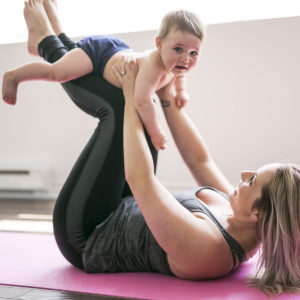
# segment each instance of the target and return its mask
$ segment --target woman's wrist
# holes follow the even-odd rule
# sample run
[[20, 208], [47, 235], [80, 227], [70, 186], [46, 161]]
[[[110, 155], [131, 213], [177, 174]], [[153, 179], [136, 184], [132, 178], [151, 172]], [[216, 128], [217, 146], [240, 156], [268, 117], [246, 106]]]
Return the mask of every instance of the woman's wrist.
[[163, 109], [166, 109], [171, 107], [171, 101], [166, 99], [165, 97], [164, 99], [160, 99], [160, 102]]
[[129, 101], [133, 101], [134, 95], [134, 84], [128, 83], [123, 85], [123, 92], [126, 102]]
[[121, 83], [123, 92], [125, 99], [126, 103], [128, 101], [133, 101], [134, 99], [135, 82], [138, 71], [138, 67], [136, 62], [135, 61], [131, 61], [129, 62], [124, 62], [123, 66], [123, 70], [122, 72], [118, 70], [113, 66], [112, 65], [112, 69], [115, 75], [119, 81]]
[[164, 112], [165, 113], [173, 111], [177, 111], [182, 109], [177, 106], [175, 101], [175, 97], [171, 96], [165, 96], [167, 97], [160, 98], [161, 106]]

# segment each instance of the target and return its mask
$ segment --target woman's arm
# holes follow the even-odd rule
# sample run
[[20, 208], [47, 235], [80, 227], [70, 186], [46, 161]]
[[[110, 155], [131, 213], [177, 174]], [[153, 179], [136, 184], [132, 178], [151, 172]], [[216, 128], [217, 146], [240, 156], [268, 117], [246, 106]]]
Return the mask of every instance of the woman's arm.
[[[130, 64], [130, 68], [126, 63], [125, 66], [127, 66], [126, 75], [122, 77], [116, 70], [116, 75], [122, 83], [124, 95], [126, 100], [124, 119], [124, 149], [125, 171], [126, 179], [133, 193], [135, 199], [144, 217], [147, 224], [158, 243], [168, 255], [168, 259], [172, 266], [176, 266], [177, 274], [185, 274], [181, 277], [188, 278], [201, 278], [202, 266], [207, 262], [207, 258], [213, 251], [211, 240], [211, 233], [202, 219], [197, 218], [177, 201], [164, 187], [155, 177], [153, 163], [150, 151], [146, 141], [142, 124], [133, 103], [134, 93], [134, 80], [131, 69], [137, 68], [134, 64]], [[204, 239], [207, 243], [202, 243]]]
[[172, 90], [172, 86], [171, 84], [157, 92], [158, 95], [161, 100], [162, 105], [166, 120], [178, 149], [183, 159], [189, 168], [198, 184], [204, 186], [211, 186], [228, 194], [232, 192], [233, 187], [226, 178], [217, 166], [210, 154], [207, 146], [202, 136], [192, 121], [183, 109], [178, 107], [175, 103], [175, 91]]

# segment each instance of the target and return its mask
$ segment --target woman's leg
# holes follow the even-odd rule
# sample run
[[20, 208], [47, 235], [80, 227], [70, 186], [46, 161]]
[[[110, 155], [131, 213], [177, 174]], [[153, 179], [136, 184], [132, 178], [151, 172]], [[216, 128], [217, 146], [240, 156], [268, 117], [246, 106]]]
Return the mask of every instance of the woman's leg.
[[[96, 95], [90, 93], [79, 87], [76, 86], [70, 89], [79, 96], [87, 96], [96, 99], [103, 104], [100, 114], [101, 120], [87, 145], [76, 162], [56, 202], [53, 218], [54, 231], [58, 246], [63, 254], [71, 263], [77, 267], [82, 268], [81, 255], [88, 238], [96, 226], [108, 217], [108, 216], [118, 205], [122, 197], [122, 192], [125, 184], [124, 169], [123, 165], [122, 140], [119, 135], [122, 135], [122, 127], [114, 111], [108, 102]], [[120, 95], [112, 95], [120, 100]]]
[[49, 21], [54, 32], [56, 36], [58, 36], [61, 41], [67, 49], [67, 50], [71, 50], [77, 47], [77, 45], [75, 42], [68, 38], [64, 32], [63, 27], [58, 16], [58, 9], [57, 5], [56, 0], [43, 0], [43, 5]]
[[[110, 102], [121, 121], [123, 127], [124, 101], [122, 90], [121, 90], [113, 86], [103, 79], [93, 74], [90, 74], [70, 82], [64, 83], [62, 85], [70, 97], [77, 106], [87, 113], [97, 118], [100, 118], [101, 109], [101, 105], [99, 105], [98, 101], [93, 98], [85, 99], [79, 98], [72, 90], [73, 85], [77, 85], [97, 95], [101, 95], [105, 99], [109, 99]], [[59, 59], [70, 50], [78, 46], [64, 33], [63, 33], [58, 36], [49, 36], [47, 37], [39, 43], [38, 47], [39, 55], [49, 62], [52, 63]], [[155, 164], [156, 169], [157, 157], [157, 152], [150, 141], [150, 136], [146, 132], [146, 136]], [[124, 191], [124, 196], [132, 195], [128, 187]], [[112, 95], [118, 94], [115, 98]], [[121, 134], [120, 138], [122, 139], [123, 135]]]
[[[75, 103], [86, 112], [100, 119], [99, 124], [88, 143], [77, 160], [60, 193], [55, 206], [53, 218], [54, 232], [57, 243], [62, 253], [69, 262], [78, 268], [82, 268], [81, 254], [87, 240], [94, 228], [110, 214], [118, 205], [123, 196], [131, 195], [130, 189], [125, 181], [123, 155], [123, 126], [124, 100], [122, 90], [116, 88], [109, 84], [103, 79], [91, 74], [62, 85]], [[74, 42], [64, 40], [65, 36], [59, 38], [53, 34], [43, 39], [39, 44], [33, 35], [31, 41], [39, 49], [39, 53], [47, 61], [52, 63], [59, 59], [70, 50], [68, 45], [74, 46]], [[28, 10], [26, 22], [29, 30], [33, 27], [38, 27], [39, 23], [44, 22], [41, 16]], [[151, 145], [155, 166], [157, 159], [157, 154], [153, 146]]]
[[[125, 180], [123, 156], [123, 124], [124, 102], [122, 90], [116, 88], [108, 83], [103, 79], [91, 74], [62, 85], [76, 104], [85, 111], [101, 120], [91, 139], [75, 164], [56, 202], [53, 219], [55, 236], [59, 247], [64, 256], [76, 267], [82, 268], [81, 255], [87, 239], [96, 226], [108, 216], [117, 206], [123, 197], [132, 194]], [[59, 58], [67, 50], [61, 44], [57, 37], [50, 37], [47, 46], [43, 48], [43, 41], [39, 47], [41, 53], [53, 60], [55, 56]], [[155, 164], [157, 160], [157, 153], [151, 144], [151, 149]]]
[[78, 47], [76, 43], [72, 40], [63, 32], [58, 35], [58, 36], [61, 41], [65, 46], [68, 50], [71, 50]]
[[[81, 267], [81, 259], [79, 266], [79, 261], [86, 242], [88, 238], [96, 226], [108, 217], [108, 216], [118, 205], [123, 196], [131, 193], [125, 180], [123, 154], [123, 120], [124, 102], [122, 91], [116, 89], [103, 80], [99, 80], [99, 78], [85, 76], [76, 81], [76, 83], [70, 82], [66, 88], [72, 97], [84, 98], [98, 103], [98, 114], [100, 118], [100, 122], [91, 139], [76, 163], [73, 168], [60, 194], [55, 207], [53, 220], [54, 224], [54, 230], [57, 242], [62, 252], [69, 261], [77, 267]], [[157, 153], [151, 144], [151, 149], [155, 164], [157, 160]], [[91, 86], [96, 86], [100, 89], [97, 94], [91, 92]], [[102, 98], [99, 93], [104, 94]], [[109, 101], [104, 100], [111, 97]]]

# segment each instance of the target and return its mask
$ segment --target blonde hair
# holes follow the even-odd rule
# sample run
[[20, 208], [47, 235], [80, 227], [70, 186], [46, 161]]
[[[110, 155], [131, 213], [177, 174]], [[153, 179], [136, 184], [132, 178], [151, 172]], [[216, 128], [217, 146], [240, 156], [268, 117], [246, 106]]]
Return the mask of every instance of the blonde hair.
[[174, 28], [181, 31], [190, 33], [198, 37], [202, 42], [203, 38], [204, 40], [205, 30], [204, 26], [198, 17], [194, 13], [184, 10], [176, 10], [178, 11], [173, 11], [164, 16], [161, 22], [160, 28], [159, 28], [157, 36], [162, 39], [163, 39], [168, 35], [170, 31]]
[[260, 215], [258, 226], [258, 235], [261, 241], [261, 252], [258, 271], [256, 275], [250, 279], [250, 283], [268, 295], [277, 295], [283, 292], [300, 293], [300, 170], [299, 166], [288, 164], [282, 164], [278, 169], [268, 185], [262, 187], [262, 197], [255, 202], [254, 206], [259, 209]]

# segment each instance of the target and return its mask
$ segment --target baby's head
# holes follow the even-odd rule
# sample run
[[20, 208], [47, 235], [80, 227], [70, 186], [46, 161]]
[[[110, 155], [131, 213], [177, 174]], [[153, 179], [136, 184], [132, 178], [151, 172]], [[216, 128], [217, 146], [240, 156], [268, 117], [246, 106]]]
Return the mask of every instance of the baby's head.
[[204, 26], [196, 14], [185, 10], [176, 10], [178, 11], [173, 11], [164, 16], [161, 22], [160, 27], [158, 31], [157, 37], [163, 40], [173, 29], [178, 30], [184, 32], [189, 33], [197, 37], [201, 41], [203, 41], [205, 34], [205, 30]]
[[168, 71], [174, 72], [176, 74], [186, 72], [196, 65], [200, 53], [200, 49], [203, 39], [204, 41], [205, 30], [203, 25], [199, 18], [194, 13], [184, 10], [179, 10], [168, 13], [162, 20], [156, 39], [156, 45], [161, 56], [163, 63]]

